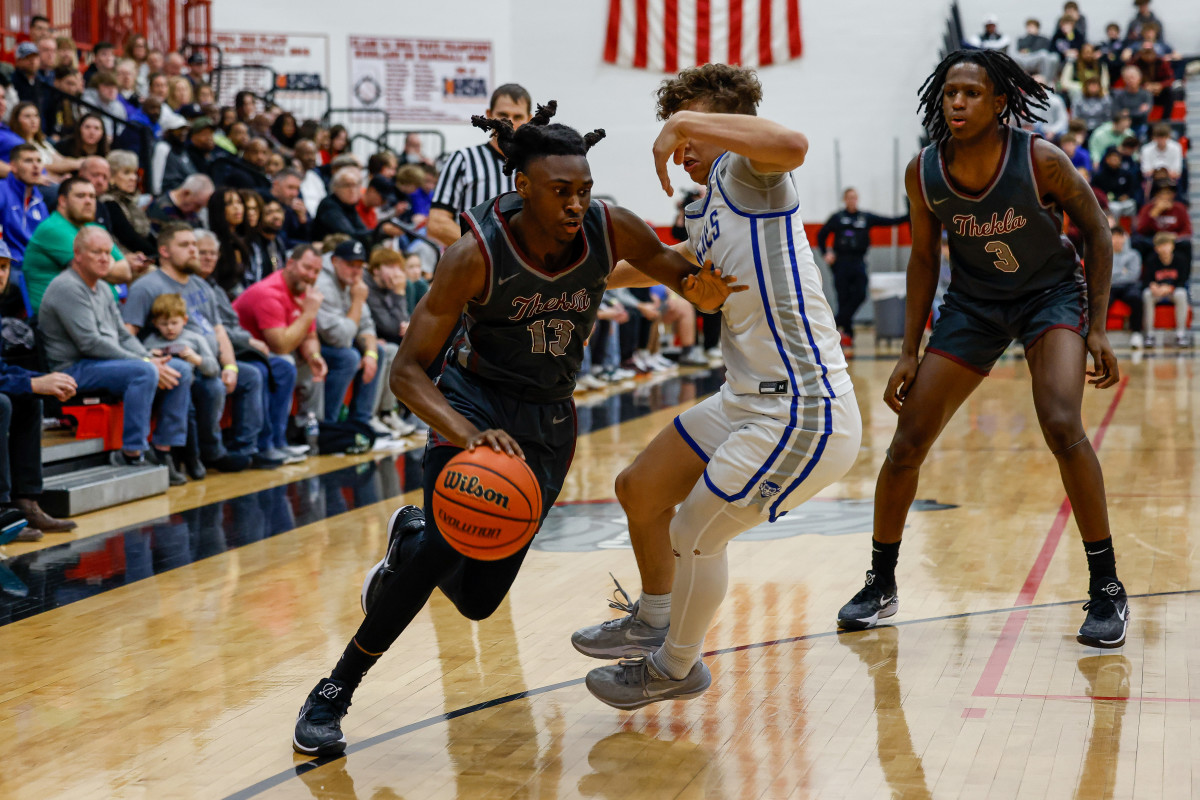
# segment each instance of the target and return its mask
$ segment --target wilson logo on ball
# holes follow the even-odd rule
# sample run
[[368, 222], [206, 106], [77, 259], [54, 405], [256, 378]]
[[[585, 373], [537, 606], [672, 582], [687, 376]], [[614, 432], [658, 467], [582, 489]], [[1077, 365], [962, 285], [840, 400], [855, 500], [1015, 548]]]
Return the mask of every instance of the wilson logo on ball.
[[505, 509], [509, 509], [509, 496], [482, 485], [477, 477], [464, 475], [456, 470], [447, 469], [442, 472], [443, 486], [447, 489], [469, 496], [481, 499]]

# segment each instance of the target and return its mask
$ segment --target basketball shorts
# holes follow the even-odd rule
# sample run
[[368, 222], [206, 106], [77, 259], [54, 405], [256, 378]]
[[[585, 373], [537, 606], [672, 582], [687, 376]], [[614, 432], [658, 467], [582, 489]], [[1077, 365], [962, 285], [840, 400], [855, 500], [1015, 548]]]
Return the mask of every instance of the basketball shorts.
[[[506, 431], [522, 448], [527, 463], [539, 481], [542, 493], [543, 519], [561, 491], [574, 454], [577, 431], [574, 401], [569, 400], [547, 403], [535, 403], [509, 395], [452, 364], [444, 370], [438, 382], [438, 387], [450, 405], [480, 430], [499, 429]], [[426, 487], [431, 487], [441, 467], [460, 450], [431, 430], [424, 458]], [[433, 518], [427, 507], [427, 523]]]
[[986, 375], [1013, 340], [1019, 340], [1027, 353], [1045, 333], [1056, 328], [1067, 328], [1086, 338], [1088, 331], [1088, 308], [1085, 284], [1065, 282], [1044, 290], [1011, 300], [996, 301], [973, 298], [951, 291], [947, 292], [937, 321], [934, 325], [926, 352], [938, 354], [982, 375]]
[[675, 427], [688, 445], [707, 463], [702, 479], [714, 495], [738, 507], [753, 507], [772, 522], [844, 476], [857, 458], [863, 427], [853, 391], [835, 398], [764, 395], [736, 395], [724, 384], [721, 391], [674, 418]]

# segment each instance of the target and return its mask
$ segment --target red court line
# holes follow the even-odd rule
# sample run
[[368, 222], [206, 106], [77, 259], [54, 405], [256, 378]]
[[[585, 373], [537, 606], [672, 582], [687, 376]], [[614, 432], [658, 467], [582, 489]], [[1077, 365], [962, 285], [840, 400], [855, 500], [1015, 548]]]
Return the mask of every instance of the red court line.
[[[1015, 648], [1017, 640], [1029, 613], [1022, 611], [1013, 614], [1007, 619], [974, 691], [972, 696], [1010, 696], [996, 694], [999, 682]], [[1041, 584], [1070, 516], [1071, 508], [1069, 500], [1064, 498], [1013, 606], [1031, 605]], [[1127, 375], [1119, 382], [1109, 407], [1100, 423], [1093, 440], [1093, 448], [1098, 452], [1129, 380]], [[1020, 697], [1025, 695], [1010, 695]]]
[[1200, 703], [1200, 698], [1177, 698], [1153, 696], [1099, 696], [1077, 695], [1030, 694], [1018, 693], [997, 693], [990, 696], [1001, 698], [1019, 699], [1073, 700], [1088, 701], [1100, 700], [1105, 701], [1140, 702], [1189, 703]]

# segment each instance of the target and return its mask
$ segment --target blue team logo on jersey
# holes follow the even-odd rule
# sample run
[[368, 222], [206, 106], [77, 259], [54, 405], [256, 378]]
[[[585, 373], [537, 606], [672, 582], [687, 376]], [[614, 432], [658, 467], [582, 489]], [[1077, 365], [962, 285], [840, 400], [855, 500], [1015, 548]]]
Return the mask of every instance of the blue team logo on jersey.
[[697, 259], [700, 264], [704, 264], [706, 259], [706, 254], [720, 236], [718, 217], [718, 212], [714, 208], [706, 220], [701, 233], [701, 241], [695, 246]]
[[759, 486], [759, 493], [762, 498], [769, 498], [776, 495], [781, 491], [781, 487], [777, 484], [768, 480], [764, 480]]

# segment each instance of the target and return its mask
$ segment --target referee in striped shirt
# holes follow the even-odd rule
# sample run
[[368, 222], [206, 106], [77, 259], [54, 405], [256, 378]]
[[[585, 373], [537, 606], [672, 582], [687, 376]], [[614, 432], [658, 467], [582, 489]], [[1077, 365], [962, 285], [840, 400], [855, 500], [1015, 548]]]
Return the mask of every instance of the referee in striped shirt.
[[[459, 219], [460, 214], [500, 194], [514, 190], [513, 177], [503, 174], [504, 159], [493, 137], [489, 142], [454, 152], [447, 161], [434, 191], [427, 223], [427, 233], [445, 247], [457, 241], [461, 233]], [[531, 98], [526, 89], [517, 84], [506, 84], [497, 88], [491, 96], [486, 117], [509, 120], [516, 129], [531, 118]]]

